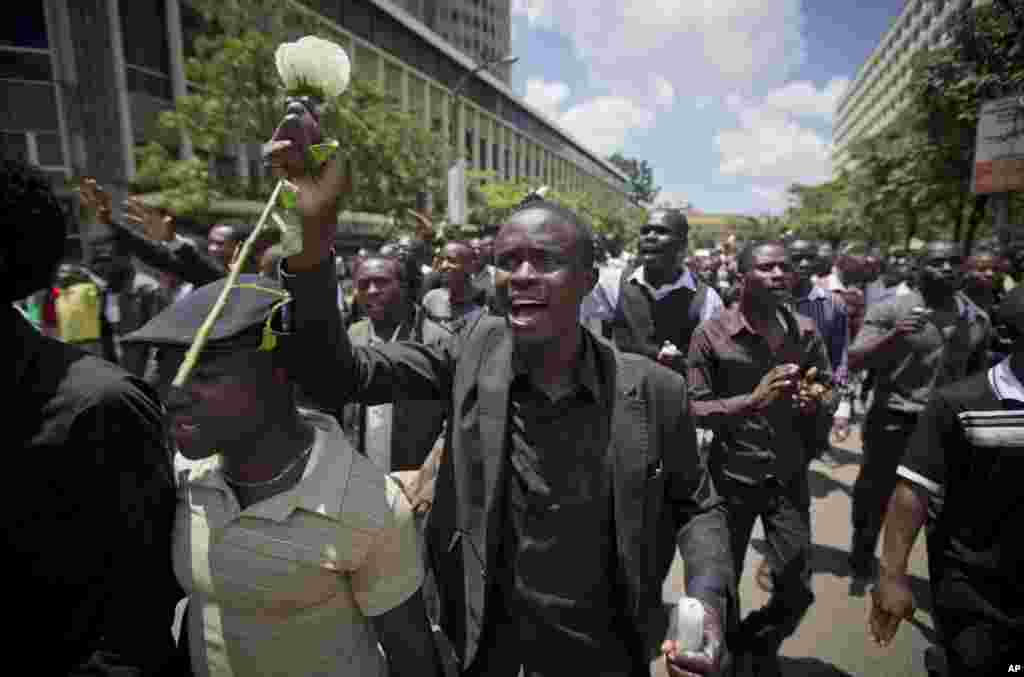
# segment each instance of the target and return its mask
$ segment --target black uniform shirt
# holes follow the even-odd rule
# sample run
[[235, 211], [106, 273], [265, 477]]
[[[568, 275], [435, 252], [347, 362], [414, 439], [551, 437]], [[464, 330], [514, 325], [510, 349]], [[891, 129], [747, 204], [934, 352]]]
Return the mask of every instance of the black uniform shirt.
[[585, 338], [574, 391], [554, 400], [533, 386], [524, 373], [513, 380], [510, 396], [510, 466], [506, 488], [506, 535], [502, 560], [507, 563], [502, 582], [502, 598], [519, 640], [520, 653], [529, 675], [552, 677], [578, 670], [591, 675], [627, 675], [631, 673], [629, 653], [617, 629], [619, 610], [614, 582], [615, 538], [612, 515], [611, 472], [608, 456], [611, 408], [599, 383], [592, 349]]
[[935, 391], [921, 418], [897, 473], [900, 477], [929, 492], [941, 505], [929, 542], [929, 563], [937, 610], [960, 617], [980, 619], [1024, 634], [1024, 542], [1020, 539], [1024, 526], [1024, 418], [1024, 387], [1013, 375], [1006, 360], [990, 370]]

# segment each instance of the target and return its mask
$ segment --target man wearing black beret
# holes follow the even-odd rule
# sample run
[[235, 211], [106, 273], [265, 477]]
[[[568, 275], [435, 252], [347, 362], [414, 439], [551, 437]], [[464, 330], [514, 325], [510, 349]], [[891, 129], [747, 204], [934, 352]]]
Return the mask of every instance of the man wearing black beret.
[[157, 347], [160, 388], [167, 393], [167, 426], [174, 443], [178, 505], [173, 532], [174, 571], [190, 599], [183, 624], [195, 677], [267, 674], [386, 677], [390, 675], [439, 676], [439, 657], [434, 647], [421, 592], [423, 568], [412, 511], [398, 484], [348, 443], [334, 418], [298, 407], [283, 352], [287, 350], [287, 294], [265, 276], [242, 275], [226, 296], [226, 303], [185, 385], [171, 386], [189, 345], [225, 287], [226, 279], [204, 286], [177, 302], [124, 340]]

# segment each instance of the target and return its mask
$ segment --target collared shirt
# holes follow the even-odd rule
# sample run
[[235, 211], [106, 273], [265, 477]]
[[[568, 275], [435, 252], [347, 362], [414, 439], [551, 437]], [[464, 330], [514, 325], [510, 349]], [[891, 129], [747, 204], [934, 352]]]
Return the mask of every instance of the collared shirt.
[[[940, 327], [930, 320], [922, 330], [904, 338], [870, 360], [869, 367], [876, 371], [875, 402], [895, 411], [917, 413], [923, 411], [933, 389], [962, 379], [968, 375], [970, 369], [982, 369], [986, 364], [986, 352], [991, 332], [991, 324], [987, 314], [962, 294], [956, 294], [957, 316], [953, 323]], [[891, 331], [897, 322], [909, 315], [915, 307], [925, 307], [925, 301], [917, 291], [894, 296], [869, 308], [862, 328], [851, 346], [851, 351], [857, 351], [865, 344]]]
[[332, 418], [304, 411], [304, 418], [316, 426], [316, 438], [302, 478], [293, 488], [242, 509], [221, 471], [219, 456], [195, 462], [176, 457], [179, 502], [174, 533], [174, 570], [190, 597], [187, 622], [194, 675], [362, 675], [386, 677], [388, 670], [369, 619], [399, 607], [421, 587], [423, 572], [411, 509], [396, 482], [350, 447]]
[[[363, 423], [365, 432], [365, 454], [380, 468], [386, 472], [391, 470], [392, 433], [394, 404], [382, 404], [365, 407], [365, 419]], [[369, 345], [397, 340], [404, 325], [398, 324], [389, 338], [381, 337], [377, 335], [374, 324], [371, 319], [369, 323]]]
[[839, 384], [846, 384], [848, 372], [848, 350], [850, 339], [849, 317], [845, 306], [837, 303], [833, 294], [819, 287], [812, 286], [810, 291], [806, 296], [796, 299], [794, 305], [797, 312], [812, 319], [826, 344], [834, 379]]
[[593, 339], [584, 335], [582, 352], [571, 388], [553, 399], [533, 386], [528, 376], [519, 369], [510, 389], [509, 448], [510, 462], [506, 491], [506, 535], [501, 558], [508, 563], [502, 586], [502, 598], [514, 632], [528, 674], [549, 677], [564, 674], [566, 657], [570, 656], [584, 674], [623, 676], [632, 672], [629, 654], [620, 636], [608, 622], [622, 606], [615, 600], [612, 576], [616, 541], [612, 524], [611, 477], [608, 454], [612, 405], [598, 376]]
[[[587, 314], [585, 319], [594, 318], [606, 321], [614, 319], [619, 300], [622, 269], [608, 266], [601, 269], [598, 282], [581, 308], [581, 312], [585, 309]], [[638, 266], [629, 277], [629, 281], [635, 281], [649, 290], [656, 301], [664, 298], [674, 291], [683, 288], [696, 291], [698, 287], [698, 279], [689, 269], [684, 267], [679, 277], [671, 283], [655, 288], [646, 281], [644, 266]], [[700, 314], [701, 321], [707, 320], [717, 314], [723, 306], [720, 294], [709, 286]], [[681, 351], [685, 346], [679, 346]]]
[[929, 550], [929, 567], [939, 613], [993, 623], [998, 628], [1015, 628], [1018, 635], [1024, 633], [1024, 585], [1019, 574], [1024, 568], [1024, 552], [1019, 535], [1024, 527], [1024, 485], [1019, 481], [1024, 470], [1024, 386], [1010, 368], [1010, 357], [992, 368], [935, 391], [921, 417], [896, 474], [929, 494], [939, 505], [934, 534], [929, 534], [929, 542], [938, 552], [935, 558]]
[[[445, 287], [429, 290], [420, 303], [432, 319], [453, 332], [457, 332], [478, 313], [483, 310], [483, 306], [471, 297], [461, 303], [455, 304], [451, 302], [450, 290]], [[472, 280], [467, 282], [472, 287]]]
[[766, 373], [779, 364], [795, 363], [804, 369], [816, 366], [821, 374], [832, 374], [824, 343], [811, 319], [780, 308], [786, 327], [784, 342], [777, 353], [773, 353], [766, 340], [752, 329], [739, 309], [726, 309], [697, 329], [692, 338], [689, 355], [690, 406], [700, 425], [714, 431], [710, 463], [713, 470], [742, 483], [757, 485], [771, 475], [783, 482], [803, 468], [818, 418], [803, 415], [790, 399], [780, 398], [759, 414], [745, 411], [748, 399]]

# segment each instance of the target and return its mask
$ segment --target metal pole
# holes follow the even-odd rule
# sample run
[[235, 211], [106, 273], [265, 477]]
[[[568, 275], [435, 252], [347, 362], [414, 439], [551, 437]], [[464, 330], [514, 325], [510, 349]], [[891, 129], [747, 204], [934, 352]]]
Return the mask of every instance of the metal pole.
[[498, 64], [510, 64], [516, 61], [519, 57], [506, 56], [501, 58], [483, 62], [462, 76], [452, 91], [452, 95], [450, 123], [456, 124], [455, 159], [448, 172], [449, 191], [448, 222], [453, 225], [462, 225], [466, 218], [465, 208], [468, 190], [466, 184], [464, 159], [465, 155], [464, 137], [465, 133], [461, 122], [464, 118], [460, 104], [462, 96], [462, 90], [473, 76]]

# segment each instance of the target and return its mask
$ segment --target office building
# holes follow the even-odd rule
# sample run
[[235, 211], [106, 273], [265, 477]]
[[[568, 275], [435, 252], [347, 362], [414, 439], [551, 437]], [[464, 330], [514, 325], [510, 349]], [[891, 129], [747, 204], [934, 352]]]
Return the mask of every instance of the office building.
[[903, 9], [862, 66], [848, 89], [837, 103], [833, 119], [833, 140], [832, 163], [834, 173], [846, 166], [849, 160], [848, 148], [855, 140], [877, 134], [895, 119], [909, 102], [912, 59], [919, 51], [937, 48], [942, 44], [949, 26], [959, 11], [971, 5], [973, 0], [906, 0]]
[[[135, 176], [135, 150], [156, 137], [156, 116], [188, 91], [184, 65], [203, 22], [184, 0], [25, 0], [8, 6], [0, 35], [0, 90], [5, 104], [0, 110], [0, 149], [5, 157], [19, 157], [40, 166], [60, 182], [84, 175], [95, 176], [119, 195]], [[485, 72], [463, 80], [479, 63], [455, 48], [410, 13], [386, 0], [281, 0], [314, 17], [323, 28], [321, 35], [339, 42], [350, 56], [355, 77], [374, 78], [407, 110], [414, 112], [435, 131], [448, 130], [453, 144], [460, 139], [471, 167], [495, 172], [501, 178], [566, 189], [584, 189], [626, 200], [627, 179], [618, 169], [574, 138], [571, 133], [514, 94], [502, 80]], [[263, 171], [258, 144], [236, 148], [229, 156], [214, 159], [216, 173], [246, 177]], [[185, 158], [193, 153], [187, 139], [182, 139], [178, 151]], [[452, 93], [462, 83], [458, 98]]]

